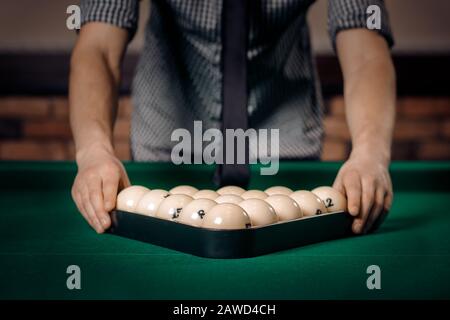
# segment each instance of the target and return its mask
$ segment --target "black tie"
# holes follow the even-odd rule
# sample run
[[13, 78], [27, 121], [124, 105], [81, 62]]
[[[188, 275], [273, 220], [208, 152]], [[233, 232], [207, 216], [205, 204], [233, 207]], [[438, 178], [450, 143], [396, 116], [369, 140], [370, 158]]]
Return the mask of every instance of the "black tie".
[[237, 164], [237, 151], [235, 142], [234, 164], [226, 164], [226, 147], [227, 143], [226, 134], [226, 129], [236, 129], [240, 128], [245, 131], [248, 127], [247, 100], [247, 54], [248, 20], [248, 0], [223, 0], [222, 21], [222, 72], [223, 76], [222, 97], [223, 101], [222, 108], [223, 157], [224, 161], [224, 165], [218, 165], [215, 177], [215, 183], [221, 186], [228, 185], [235, 185], [246, 188], [248, 184], [250, 176], [248, 152], [248, 141], [246, 141], [246, 150], [238, 150], [245, 153], [245, 164]]

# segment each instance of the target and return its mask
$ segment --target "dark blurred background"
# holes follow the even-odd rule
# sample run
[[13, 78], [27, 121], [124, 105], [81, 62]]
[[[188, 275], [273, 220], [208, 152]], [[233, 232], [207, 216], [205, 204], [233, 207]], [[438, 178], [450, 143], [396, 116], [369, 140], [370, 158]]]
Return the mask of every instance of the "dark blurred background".
[[[74, 0], [16, 0], [0, 2], [0, 159], [31, 160], [74, 160], [74, 148], [68, 122], [67, 83], [70, 53], [77, 35], [66, 28], [66, 7], [78, 2]], [[446, 0], [386, 0], [396, 42], [393, 53], [398, 79], [398, 114], [393, 147], [393, 160], [450, 160], [450, 24], [448, 15], [450, 11], [450, 1]], [[342, 95], [342, 81], [337, 61], [332, 51], [326, 29], [326, 0], [319, 0], [312, 7], [309, 17], [313, 43], [326, 104], [325, 133], [323, 160], [341, 160], [348, 156], [350, 149], [349, 134], [345, 121]], [[129, 48], [125, 61], [118, 118], [115, 130], [115, 145], [118, 156], [124, 160], [129, 159], [129, 146], [128, 142], [129, 120], [132, 107], [129, 97], [129, 87], [137, 57], [143, 42], [142, 26], [148, 18], [149, 1], [141, 1], [140, 30]]]

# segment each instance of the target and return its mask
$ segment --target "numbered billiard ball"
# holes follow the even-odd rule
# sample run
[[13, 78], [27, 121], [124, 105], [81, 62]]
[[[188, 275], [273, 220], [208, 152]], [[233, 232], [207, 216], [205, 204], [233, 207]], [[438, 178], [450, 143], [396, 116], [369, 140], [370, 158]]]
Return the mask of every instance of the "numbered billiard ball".
[[170, 195], [168, 191], [160, 189], [154, 189], [144, 194], [141, 198], [136, 208], [136, 212], [145, 215], [151, 216], [155, 216], [157, 210], [161, 202]]
[[293, 191], [293, 190], [287, 187], [281, 186], [274, 186], [265, 190], [265, 193], [270, 196], [273, 195], [278, 194], [289, 195], [294, 192]]
[[121, 191], [118, 195], [116, 201], [116, 209], [129, 212], [135, 212], [137, 205], [141, 198], [145, 194], [151, 190], [143, 186], [134, 185], [126, 188]]
[[217, 192], [219, 195], [223, 195], [230, 194], [237, 195], [239, 196], [245, 192], [245, 189], [242, 188], [237, 186], [225, 186], [217, 190]]
[[190, 196], [193, 196], [197, 191], [198, 193], [198, 189], [194, 187], [186, 185], [179, 185], [181, 186], [177, 186], [169, 190], [169, 192], [171, 195], [178, 194], [182, 194]]
[[195, 193], [193, 196], [194, 199], [201, 199], [199, 198], [209, 199], [213, 200], [219, 197], [219, 194], [212, 190], [204, 189]]
[[209, 210], [217, 204], [214, 200], [202, 198], [200, 199], [195, 199], [185, 206], [179, 215], [177, 221], [185, 224], [194, 226], [199, 227], [203, 224], [203, 219], [205, 215], [209, 212]]
[[244, 199], [253, 199], [251, 198], [260, 199], [264, 199], [268, 197], [268, 196], [264, 191], [258, 190], [249, 190], [245, 192], [240, 196]]
[[263, 226], [275, 223], [279, 220], [273, 207], [268, 203], [263, 200], [254, 198], [252, 199], [248, 199], [243, 201], [238, 205], [243, 208], [250, 218], [251, 224], [253, 227], [258, 226]]
[[183, 194], [175, 194], [169, 196], [163, 200], [160, 204], [155, 216], [162, 219], [169, 220], [173, 220], [177, 219], [183, 208], [195, 199], [187, 195]]
[[302, 217], [303, 215], [302, 211], [298, 203], [293, 199], [286, 195], [280, 194], [271, 195], [264, 200], [271, 205], [274, 209], [280, 221], [285, 221], [297, 219]]
[[293, 193], [289, 196], [296, 201], [299, 205], [302, 211], [304, 216], [312, 216], [321, 214], [327, 212], [325, 205], [321, 199], [310, 191], [300, 190]]
[[311, 191], [320, 198], [324, 203], [328, 211], [329, 212], [346, 211], [347, 207], [347, 200], [345, 196], [337, 190], [331, 187], [327, 186], [324, 186], [316, 188]]
[[237, 195], [231, 194], [225, 194], [227, 195], [222, 195], [215, 199], [216, 202], [219, 203], [229, 203], [238, 204], [244, 200], [243, 198]]
[[239, 206], [235, 204], [227, 203], [221, 203], [223, 204], [218, 204], [209, 210], [208, 214], [204, 216], [202, 227], [206, 228], [215, 229], [243, 229], [250, 228], [251, 224], [250, 219], [247, 213]]

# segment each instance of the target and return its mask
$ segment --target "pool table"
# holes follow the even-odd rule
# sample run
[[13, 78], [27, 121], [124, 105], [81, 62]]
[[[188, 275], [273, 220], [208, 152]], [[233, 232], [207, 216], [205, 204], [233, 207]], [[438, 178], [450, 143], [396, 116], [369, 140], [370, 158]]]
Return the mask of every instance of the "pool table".
[[[206, 259], [109, 234], [97, 235], [88, 225], [77, 211], [70, 195], [71, 184], [76, 173], [76, 165], [71, 162], [9, 162], [0, 162], [0, 299], [253, 299], [450, 299], [450, 162], [394, 162], [390, 168], [395, 190], [395, 200], [391, 211], [384, 223], [375, 233], [319, 243], [253, 258], [239, 259]], [[211, 177], [215, 168], [205, 165], [177, 166], [165, 163], [124, 163], [133, 184], [145, 185], [151, 188], [169, 188], [181, 184], [190, 184], [200, 188], [212, 188]], [[253, 179], [250, 187], [260, 189], [273, 185], [284, 185], [294, 189], [311, 189], [318, 185], [331, 185], [341, 163], [321, 162], [282, 162], [276, 176], [260, 176], [258, 166], [252, 167]], [[81, 290], [70, 290], [66, 288], [67, 267], [75, 264], [81, 269]], [[371, 265], [379, 265], [381, 274], [381, 290], [369, 290], [366, 285], [367, 269]]]

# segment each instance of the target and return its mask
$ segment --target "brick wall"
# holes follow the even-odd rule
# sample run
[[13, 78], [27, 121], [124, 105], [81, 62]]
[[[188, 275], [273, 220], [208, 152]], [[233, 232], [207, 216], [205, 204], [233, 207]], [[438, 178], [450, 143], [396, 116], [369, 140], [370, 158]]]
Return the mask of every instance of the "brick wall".
[[[68, 103], [66, 97], [0, 97], [0, 159], [7, 160], [73, 160], [75, 151], [68, 122]], [[415, 97], [404, 97], [399, 99], [397, 122], [394, 136], [393, 159], [398, 160], [450, 160], [450, 97], [429, 98]], [[324, 124], [326, 132], [323, 156], [323, 160], [339, 160], [344, 159], [348, 156], [350, 149], [349, 132], [346, 124], [342, 97], [337, 96], [326, 101], [326, 115]], [[120, 159], [126, 160], [130, 159], [129, 152], [128, 134], [130, 126], [129, 121], [132, 107], [128, 96], [120, 99], [118, 118], [114, 132], [114, 139], [116, 152]]]
[[[397, 116], [394, 134], [394, 140], [392, 152], [392, 156], [394, 160], [450, 160], [450, 97], [429, 98], [421, 97], [403, 97], [398, 99], [397, 108]], [[330, 160], [338, 160], [347, 155], [350, 149], [349, 138], [349, 132], [345, 121], [344, 108], [344, 102], [342, 97], [335, 97], [327, 101], [327, 114], [324, 121], [326, 136], [324, 147], [323, 159]]]

